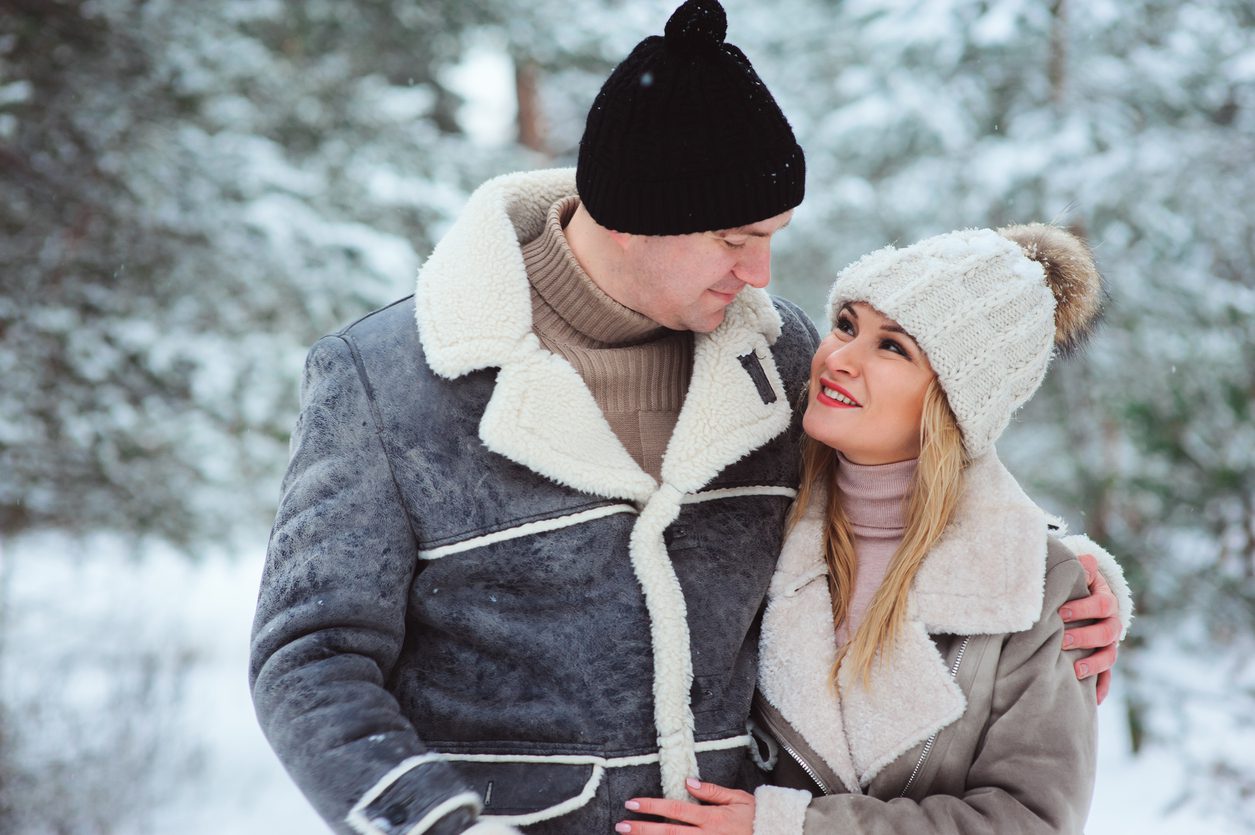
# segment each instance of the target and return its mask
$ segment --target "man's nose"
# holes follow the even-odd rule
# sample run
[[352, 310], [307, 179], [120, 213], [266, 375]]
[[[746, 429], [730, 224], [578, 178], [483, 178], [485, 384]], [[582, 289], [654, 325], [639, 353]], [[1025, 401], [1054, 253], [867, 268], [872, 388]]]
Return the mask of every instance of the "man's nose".
[[737, 277], [748, 285], [759, 289], [767, 287], [771, 279], [771, 273], [770, 262], [771, 258], [769, 242], [764, 241], [759, 245], [750, 244], [746, 247], [734, 272]]

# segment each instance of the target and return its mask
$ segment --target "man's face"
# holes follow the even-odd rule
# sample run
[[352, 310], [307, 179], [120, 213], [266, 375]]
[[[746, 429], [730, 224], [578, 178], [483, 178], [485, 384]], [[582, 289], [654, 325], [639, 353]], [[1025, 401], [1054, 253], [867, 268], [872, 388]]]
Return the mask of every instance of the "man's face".
[[763, 289], [770, 281], [770, 249], [772, 236], [791, 221], [791, 210], [759, 222], [731, 229], [672, 236], [619, 235], [617, 239], [625, 254], [622, 273], [615, 277], [616, 298], [626, 306], [669, 328], [704, 333], [712, 331], [723, 321], [726, 308], [746, 285]]

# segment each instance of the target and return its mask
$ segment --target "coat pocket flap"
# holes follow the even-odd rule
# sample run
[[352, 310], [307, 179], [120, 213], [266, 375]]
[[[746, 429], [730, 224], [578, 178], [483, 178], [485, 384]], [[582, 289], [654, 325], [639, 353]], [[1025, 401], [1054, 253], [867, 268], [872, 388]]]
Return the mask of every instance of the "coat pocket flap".
[[446, 758], [465, 781], [483, 797], [482, 815], [515, 825], [526, 825], [561, 816], [582, 807], [592, 800], [604, 774], [604, 766], [597, 762], [578, 762], [581, 757], [572, 757], [576, 762], [563, 762], [541, 756], [499, 755], [451, 755]]

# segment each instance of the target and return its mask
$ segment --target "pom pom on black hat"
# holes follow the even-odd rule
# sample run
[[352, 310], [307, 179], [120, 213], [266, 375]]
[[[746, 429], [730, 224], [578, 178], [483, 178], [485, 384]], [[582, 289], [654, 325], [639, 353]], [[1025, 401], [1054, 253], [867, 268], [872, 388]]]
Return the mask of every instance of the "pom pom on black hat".
[[673, 13], [665, 26], [665, 38], [668, 46], [684, 50], [721, 45], [725, 41], [727, 30], [727, 18], [725, 10], [717, 0], [688, 0]]
[[1020, 245], [1026, 256], [1043, 267], [1046, 282], [1055, 297], [1055, 343], [1060, 352], [1065, 355], [1077, 350], [1094, 330], [1100, 319], [1106, 294], [1102, 277], [1095, 264], [1090, 248], [1081, 238], [1062, 228], [1040, 223], [1002, 227], [998, 233]]

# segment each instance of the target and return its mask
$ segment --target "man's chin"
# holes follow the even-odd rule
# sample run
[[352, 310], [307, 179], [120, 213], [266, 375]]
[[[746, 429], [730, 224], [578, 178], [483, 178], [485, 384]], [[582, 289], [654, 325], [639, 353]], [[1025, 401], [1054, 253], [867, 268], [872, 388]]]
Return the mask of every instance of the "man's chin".
[[708, 316], [699, 322], [691, 324], [689, 329], [696, 333], [710, 333], [717, 329], [723, 322], [726, 316], [726, 309], [720, 309], [719, 311]]

